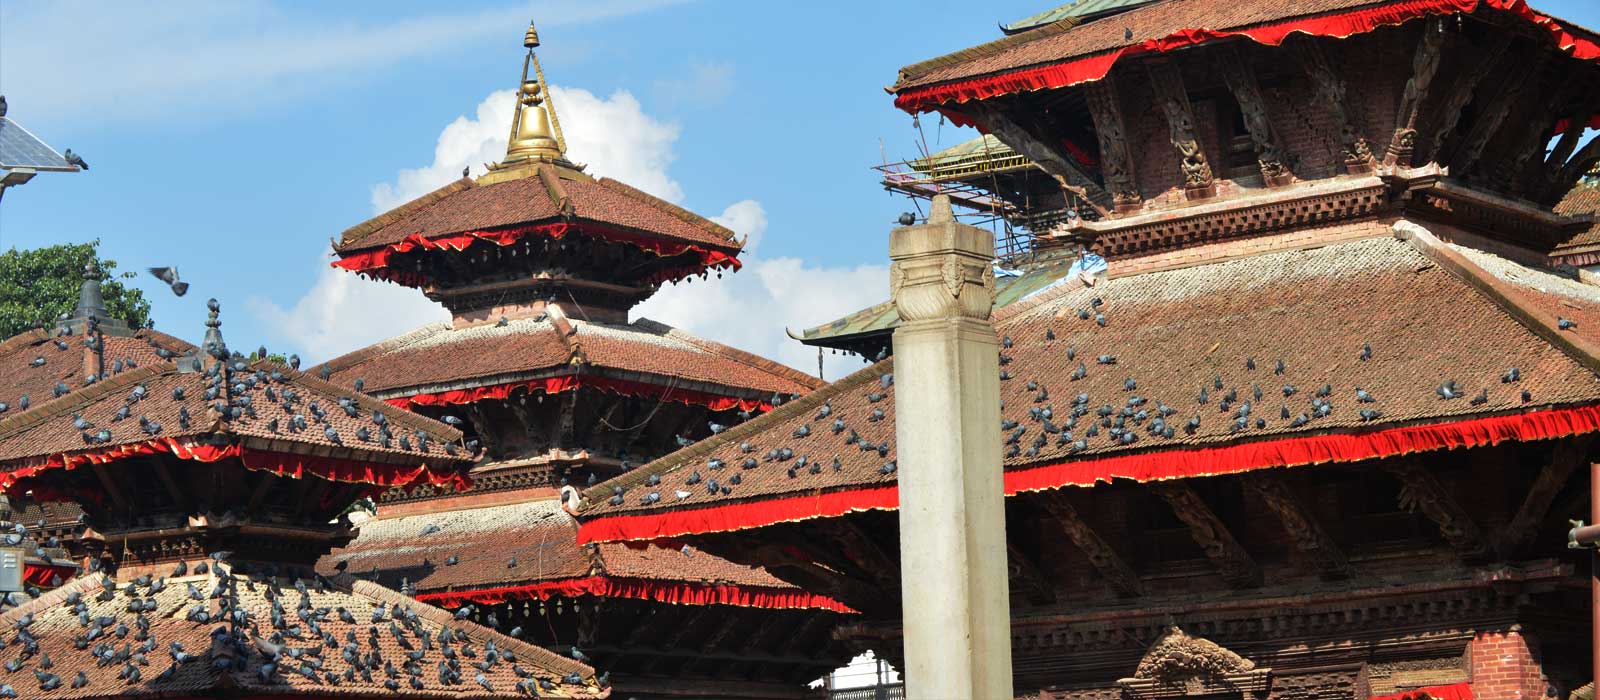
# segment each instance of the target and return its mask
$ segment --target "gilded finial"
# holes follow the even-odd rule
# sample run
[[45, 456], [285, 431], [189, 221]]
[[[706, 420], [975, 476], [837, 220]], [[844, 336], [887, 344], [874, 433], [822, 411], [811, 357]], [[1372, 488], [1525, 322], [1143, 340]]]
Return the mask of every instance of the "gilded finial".
[[[523, 42], [527, 50], [517, 96], [517, 105], [513, 120], [506, 158], [498, 167], [505, 168], [536, 162], [553, 162], [564, 159], [565, 144], [544, 77], [534, 49], [541, 44], [534, 24], [530, 21]], [[529, 67], [534, 72], [530, 80]]]

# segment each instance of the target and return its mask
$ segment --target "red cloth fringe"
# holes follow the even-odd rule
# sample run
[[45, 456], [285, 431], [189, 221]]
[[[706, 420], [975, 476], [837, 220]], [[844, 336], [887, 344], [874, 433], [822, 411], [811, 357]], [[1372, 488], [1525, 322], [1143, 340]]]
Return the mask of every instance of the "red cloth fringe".
[[422, 275], [413, 271], [390, 268], [389, 263], [393, 255], [417, 249], [462, 251], [478, 241], [485, 241], [501, 246], [508, 246], [530, 235], [546, 237], [557, 240], [572, 232], [629, 244], [662, 257], [673, 257], [690, 251], [698, 254], [698, 265], [663, 270], [643, 280], [647, 283], [674, 281], [712, 269], [731, 268], [738, 271], [741, 264], [735, 255], [693, 244], [668, 241], [660, 238], [585, 224], [581, 226], [558, 222], [450, 234], [429, 238], [415, 233], [396, 243], [372, 250], [351, 253], [332, 262], [332, 266], [409, 286], [418, 286], [424, 282]]
[[452, 609], [465, 604], [495, 605], [514, 600], [544, 600], [557, 596], [570, 598], [586, 595], [611, 598], [629, 598], [684, 605], [728, 605], [741, 607], [779, 609], [820, 609], [850, 614], [856, 611], [831, 598], [796, 589], [669, 581], [601, 576], [591, 576], [556, 580], [509, 587], [425, 593], [416, 596], [417, 600]]
[[24, 584], [36, 586], [48, 590], [54, 587], [51, 583], [52, 577], [59, 576], [62, 582], [69, 581], [77, 575], [79, 569], [74, 565], [24, 564], [23, 579]]
[[1371, 696], [1370, 700], [1474, 700], [1474, 696], [1470, 682], [1461, 682], [1456, 684], [1423, 687], [1404, 692], [1378, 696]]
[[[941, 105], [984, 99], [1019, 92], [1062, 87], [1103, 79], [1117, 60], [1126, 55], [1168, 51], [1231, 36], [1242, 36], [1266, 45], [1277, 46], [1293, 33], [1343, 38], [1426, 16], [1473, 12], [1481, 6], [1511, 13], [1542, 28], [1560, 50], [1585, 61], [1600, 58], [1600, 45], [1586, 37], [1574, 36], [1550, 17], [1528, 7], [1525, 0], [1406, 0], [1378, 7], [1372, 7], [1332, 14], [1284, 20], [1233, 31], [1218, 31], [1202, 28], [1187, 29], [1105, 53], [1075, 58], [1052, 64], [1022, 68], [999, 74], [907, 89], [896, 97], [895, 106], [910, 113], [932, 111]], [[974, 124], [951, 111], [943, 112], [962, 127]]]
[[769, 412], [773, 407], [769, 402], [757, 399], [742, 399], [701, 392], [604, 377], [577, 375], [565, 375], [556, 377], [436, 393], [427, 393], [387, 399], [388, 404], [411, 411], [418, 406], [431, 406], [468, 404], [487, 399], [507, 399], [516, 391], [541, 392], [551, 395], [586, 387], [627, 396], [643, 396], [707, 407], [714, 411], [736, 409], [754, 412]]
[[[1006, 495], [1121, 479], [1142, 483], [1166, 479], [1223, 475], [1263, 469], [1367, 460], [1434, 450], [1479, 447], [1512, 440], [1529, 441], [1600, 431], [1600, 406], [1578, 407], [1468, 419], [1454, 422], [1392, 428], [1360, 433], [1337, 433], [1254, 442], [1207, 448], [1168, 450], [1065, 462], [1005, 472], [1004, 487]], [[735, 503], [714, 507], [635, 514], [603, 515], [580, 522], [578, 543], [652, 540], [760, 527], [780, 523], [839, 516], [855, 511], [898, 508], [898, 488], [894, 485]]]
[[298, 479], [309, 475], [332, 481], [372, 484], [379, 487], [404, 486], [422, 483], [438, 486], [448, 484], [459, 489], [471, 484], [464, 475], [454, 472], [436, 474], [425, 465], [413, 467], [335, 458], [299, 455], [248, 449], [240, 445], [221, 446], [181, 442], [172, 438], [157, 438], [147, 441], [82, 452], [51, 454], [29, 464], [0, 474], [0, 493], [6, 493], [19, 481], [53, 469], [71, 470], [87, 464], [107, 464], [134, 456], [171, 454], [182, 460], [209, 463], [237, 457], [248, 470], [271, 471], [279, 475]]

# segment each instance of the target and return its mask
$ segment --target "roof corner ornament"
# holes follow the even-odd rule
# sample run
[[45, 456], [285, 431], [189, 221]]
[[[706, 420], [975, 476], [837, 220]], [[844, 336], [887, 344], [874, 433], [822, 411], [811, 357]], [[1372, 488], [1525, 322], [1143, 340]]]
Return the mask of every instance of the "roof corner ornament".
[[[554, 162], [564, 158], [565, 143], [543, 73], [534, 50], [540, 43], [535, 26], [531, 21], [524, 36], [524, 45], [527, 49], [511, 129], [507, 153], [503, 162], [492, 167], [497, 169], [535, 162]], [[529, 79], [529, 67], [533, 68], [534, 80]]]

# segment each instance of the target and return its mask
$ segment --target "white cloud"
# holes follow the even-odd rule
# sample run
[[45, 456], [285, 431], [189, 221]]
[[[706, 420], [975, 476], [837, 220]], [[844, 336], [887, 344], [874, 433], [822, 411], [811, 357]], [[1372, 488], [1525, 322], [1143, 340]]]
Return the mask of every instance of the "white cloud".
[[351, 272], [329, 266], [330, 256], [317, 260], [321, 267], [314, 285], [289, 310], [264, 297], [254, 296], [246, 300], [247, 309], [272, 331], [271, 336], [295, 349], [308, 364], [316, 363], [406, 332], [426, 324], [451, 318], [444, 307], [427, 299], [420, 291], [390, 283], [367, 280]]
[[[762, 259], [758, 248], [769, 226], [761, 203], [747, 199], [729, 205], [714, 220], [748, 238], [741, 271], [666, 287], [635, 310], [634, 318], [643, 316], [815, 373], [817, 351], [789, 338], [784, 331], [816, 325], [883, 300], [887, 293], [887, 266], [820, 267], [792, 257]], [[345, 270], [322, 270], [314, 286], [289, 310], [263, 299], [252, 299], [249, 306], [265, 326], [301, 350], [303, 357], [325, 359], [449, 316], [416, 290], [361, 280]], [[573, 159], [589, 162], [591, 172], [613, 177], [672, 201], [682, 201], [683, 189], [667, 172], [674, 159], [678, 127], [649, 117], [630, 94], [620, 90], [604, 100], [577, 88], [551, 88]], [[400, 172], [394, 181], [373, 187], [373, 206], [379, 213], [459, 177], [462, 166], [481, 173], [481, 163], [503, 157], [512, 106], [511, 91], [493, 93], [477, 107], [473, 118], [461, 116], [441, 130], [433, 164]], [[862, 364], [857, 358], [829, 355], [825, 377], [836, 378]]]
[[[684, 198], [681, 186], [665, 172], [675, 158], [672, 147], [680, 132], [678, 125], [657, 120], [644, 113], [639, 102], [626, 90], [618, 90], [604, 100], [583, 89], [551, 86], [551, 97], [567, 143], [569, 159], [587, 165], [587, 172], [619, 180], [674, 203]], [[458, 117], [440, 133], [432, 165], [399, 171], [395, 183], [381, 183], [371, 190], [374, 213], [382, 213], [460, 177], [461, 169], [470, 167], [474, 175], [483, 173], [485, 163], [496, 162], [504, 158], [515, 100], [513, 90], [495, 91], [476, 107], [475, 118]]]
[[676, 0], [552, 0], [544, 2], [511, 2], [487, 11], [426, 16], [363, 24], [298, 13], [271, 0], [216, 2], [208, 0], [109, 3], [79, 2], [0, 3], [0, 79], [14, 108], [36, 120], [119, 120], [213, 115], [247, 109], [333, 79], [353, 77], [377, 67], [478, 42], [493, 42], [513, 52], [524, 22], [535, 16], [543, 27], [586, 23], [641, 12], [670, 4]]
[[[773, 359], [814, 375], [817, 370], [816, 349], [789, 338], [785, 330], [812, 327], [887, 299], [887, 266], [821, 267], [790, 257], [767, 259], [746, 253], [741, 272], [666, 287], [635, 309], [634, 317], [643, 316]], [[715, 221], [758, 242], [769, 226], [762, 206], [751, 199], [732, 204]], [[863, 365], [859, 357], [824, 353], [826, 379], [837, 379]]]

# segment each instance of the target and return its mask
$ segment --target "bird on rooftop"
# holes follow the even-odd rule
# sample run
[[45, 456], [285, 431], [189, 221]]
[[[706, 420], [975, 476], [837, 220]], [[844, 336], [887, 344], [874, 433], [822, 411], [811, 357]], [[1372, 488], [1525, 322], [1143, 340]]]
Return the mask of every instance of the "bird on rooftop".
[[464, 178], [469, 177], [470, 166], [465, 166], [462, 171], [462, 177]]
[[79, 154], [74, 153], [72, 149], [68, 148], [63, 154], [63, 158], [70, 164], [76, 166], [82, 170], [87, 171], [89, 167]]
[[1129, 27], [1125, 27], [1125, 32], [1124, 36], [1126, 41], [1131, 41], [1134, 35], [1133, 30]]
[[178, 269], [174, 267], [150, 267], [147, 271], [159, 280], [167, 284], [175, 296], [181, 297], [185, 295], [189, 288], [189, 284], [180, 280]]
[[1558, 330], [1569, 330], [1577, 327], [1577, 323], [1566, 318], [1558, 317]]
[[902, 212], [897, 219], [899, 225], [904, 226], [910, 226], [915, 224], [917, 218], [910, 212]]
[[6, 116], [8, 110], [8, 106], [5, 97], [2, 95], [0, 95], [0, 117]]

